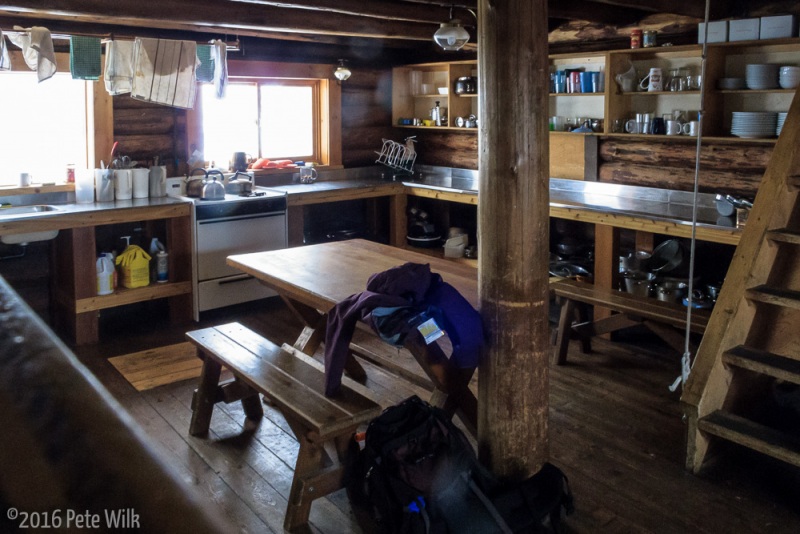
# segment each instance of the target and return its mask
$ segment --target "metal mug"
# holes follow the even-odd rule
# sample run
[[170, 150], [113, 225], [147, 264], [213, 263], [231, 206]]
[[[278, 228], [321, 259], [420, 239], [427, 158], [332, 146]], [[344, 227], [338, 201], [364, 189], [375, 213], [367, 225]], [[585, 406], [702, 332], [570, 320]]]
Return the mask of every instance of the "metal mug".
[[680, 135], [682, 132], [682, 126], [680, 122], [676, 120], [667, 120], [665, 125], [666, 127], [666, 135]]
[[695, 137], [698, 135], [698, 131], [699, 121], [690, 121], [682, 125], [682, 134], [690, 136]]

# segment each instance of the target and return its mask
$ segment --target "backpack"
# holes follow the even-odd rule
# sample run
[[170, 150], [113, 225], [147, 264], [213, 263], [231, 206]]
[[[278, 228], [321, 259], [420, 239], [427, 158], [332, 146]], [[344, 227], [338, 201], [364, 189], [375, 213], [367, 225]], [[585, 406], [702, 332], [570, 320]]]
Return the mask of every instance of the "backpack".
[[555, 466], [548, 464], [538, 473], [524, 482], [510, 485], [501, 484], [478, 462], [471, 444], [444, 411], [412, 396], [399, 404], [388, 408], [368, 425], [363, 449], [352, 441], [346, 474], [346, 487], [356, 517], [364, 532], [437, 534], [470, 532], [483, 533], [531, 533], [546, 532], [546, 523], [555, 532], [563, 511], [572, 512], [572, 498], [566, 478]]

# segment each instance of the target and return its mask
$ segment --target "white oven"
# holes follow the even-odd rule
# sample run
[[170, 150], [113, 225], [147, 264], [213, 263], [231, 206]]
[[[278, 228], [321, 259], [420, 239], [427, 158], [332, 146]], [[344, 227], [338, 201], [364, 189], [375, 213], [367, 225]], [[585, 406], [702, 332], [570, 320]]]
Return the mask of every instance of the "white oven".
[[193, 270], [194, 292], [194, 320], [199, 321], [200, 312], [234, 304], [275, 296], [274, 292], [261, 285], [257, 280], [226, 264], [226, 259], [229, 255], [280, 249], [288, 247], [287, 237], [286, 196], [283, 192], [271, 191], [257, 187], [252, 196], [244, 197], [227, 194], [225, 200], [211, 201], [195, 200], [194, 225], [194, 260]]

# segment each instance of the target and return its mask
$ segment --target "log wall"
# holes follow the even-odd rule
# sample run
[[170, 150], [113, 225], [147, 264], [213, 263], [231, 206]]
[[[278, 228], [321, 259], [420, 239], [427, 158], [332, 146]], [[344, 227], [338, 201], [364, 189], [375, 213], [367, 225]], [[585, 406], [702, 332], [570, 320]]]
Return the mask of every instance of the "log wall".
[[342, 159], [345, 167], [353, 167], [373, 165], [377, 157], [376, 151], [381, 151], [383, 137], [397, 140], [392, 126], [391, 93], [391, 69], [372, 69], [354, 68], [352, 76], [342, 84]]

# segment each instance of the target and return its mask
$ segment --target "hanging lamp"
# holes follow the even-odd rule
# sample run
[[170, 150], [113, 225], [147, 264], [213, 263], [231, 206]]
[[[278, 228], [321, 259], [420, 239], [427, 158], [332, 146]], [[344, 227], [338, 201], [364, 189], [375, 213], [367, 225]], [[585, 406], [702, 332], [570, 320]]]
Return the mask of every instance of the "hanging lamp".
[[339, 64], [334, 71], [334, 75], [339, 81], [343, 81], [348, 80], [352, 73], [350, 69], [345, 66], [345, 62], [343, 59], [339, 59]]
[[469, 40], [469, 34], [466, 29], [462, 26], [461, 21], [453, 18], [453, 8], [451, 5], [450, 12], [450, 18], [449, 22], [441, 23], [439, 29], [433, 34], [433, 39], [439, 46], [448, 51], [455, 51], [461, 49]]

